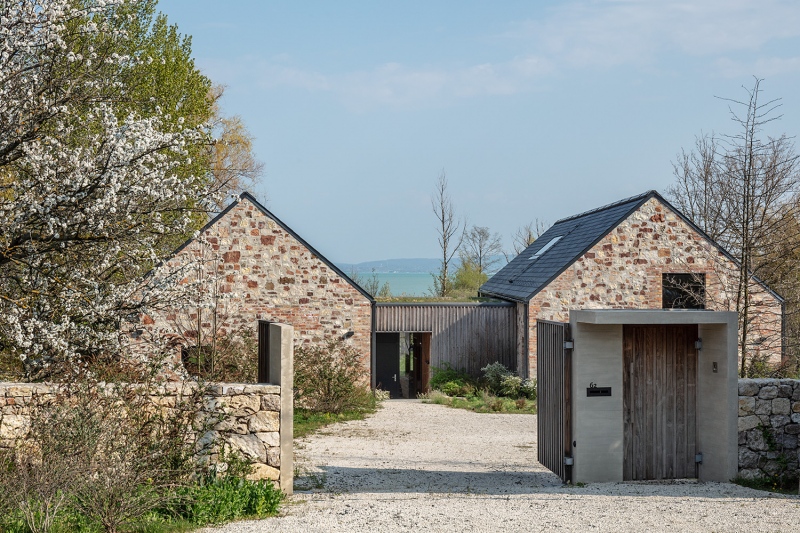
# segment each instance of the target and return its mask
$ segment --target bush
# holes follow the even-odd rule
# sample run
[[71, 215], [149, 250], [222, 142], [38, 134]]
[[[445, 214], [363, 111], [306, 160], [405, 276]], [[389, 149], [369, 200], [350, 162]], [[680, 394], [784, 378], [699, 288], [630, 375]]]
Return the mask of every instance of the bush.
[[537, 395], [538, 391], [536, 379], [526, 379], [522, 381], [520, 388], [520, 394], [529, 400], [535, 401], [537, 399]]
[[283, 497], [282, 492], [275, 487], [271, 481], [252, 481], [232, 476], [226, 476], [221, 478], [209, 477], [202, 483], [178, 489], [176, 502], [164, 508], [163, 513], [183, 519], [197, 525], [215, 524], [250, 517], [264, 518], [276, 514]]
[[452, 367], [449, 363], [445, 363], [443, 367], [433, 367], [433, 374], [429, 383], [428, 384], [431, 389], [440, 390], [446, 392], [441, 388], [447, 383], [455, 383], [461, 386], [469, 384], [474, 388], [475, 383], [471, 376], [462, 370], [458, 370]]
[[462, 381], [450, 381], [441, 385], [438, 390], [449, 396], [473, 396], [477, 388], [470, 383], [466, 383]]
[[[484, 367], [480, 370], [483, 374], [483, 379], [486, 385], [491, 392], [498, 395], [502, 395], [503, 385], [503, 380], [508, 377], [515, 375], [510, 371], [500, 362], [495, 362]], [[510, 382], [508, 386], [514, 386]]]
[[298, 406], [313, 412], [321, 412], [338, 413], [349, 410], [374, 409], [376, 400], [369, 388], [369, 375], [362, 361], [361, 355], [353, 348], [340, 339], [331, 339], [320, 345], [296, 347], [295, 351], [294, 370], [294, 395]]
[[171, 498], [174, 487], [192, 482], [195, 472], [195, 426], [202, 403], [202, 388], [198, 387], [189, 393], [174, 408], [164, 409], [146, 386], [107, 385], [85, 381], [64, 387], [54, 398], [34, 398], [28, 434], [12, 457], [7, 458], [0, 474], [0, 490], [13, 500], [14, 513], [22, 517], [28, 529], [34, 532], [50, 530], [64, 510], [107, 531], [118, 531], [123, 525], [137, 522]]

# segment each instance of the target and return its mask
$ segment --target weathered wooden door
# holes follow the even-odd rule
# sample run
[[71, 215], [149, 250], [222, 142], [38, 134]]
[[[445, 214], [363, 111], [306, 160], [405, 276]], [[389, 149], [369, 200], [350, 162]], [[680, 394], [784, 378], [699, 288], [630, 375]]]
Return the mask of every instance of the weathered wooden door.
[[537, 431], [537, 449], [539, 462], [557, 475], [565, 482], [571, 481], [571, 468], [565, 459], [571, 457], [571, 430], [570, 403], [571, 353], [566, 344], [569, 340], [569, 324], [541, 320], [537, 320]]
[[624, 372], [623, 380], [624, 390], [623, 406], [624, 420], [624, 480], [667, 479], [695, 477], [696, 431], [696, 392], [697, 358], [695, 343], [698, 337], [697, 325], [625, 325], [623, 330]]

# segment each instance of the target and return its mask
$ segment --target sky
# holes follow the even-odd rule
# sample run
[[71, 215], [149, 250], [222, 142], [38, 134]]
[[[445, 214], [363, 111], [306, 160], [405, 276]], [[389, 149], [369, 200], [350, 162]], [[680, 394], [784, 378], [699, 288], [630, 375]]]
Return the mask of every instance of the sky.
[[413, 1], [378, 1], [160, 0], [158, 7], [182, 33], [190, 35], [197, 66], [216, 83], [226, 86], [223, 108], [228, 115], [240, 115], [255, 138], [254, 151], [266, 170], [254, 191], [266, 206], [327, 258], [340, 264], [392, 258], [436, 257], [440, 254], [431, 199], [438, 176], [445, 171], [454, 208], [472, 226], [483, 226], [500, 234], [507, 248], [516, 229], [536, 219], [550, 222], [653, 189], [663, 192], [674, 180], [672, 165], [682, 148], [689, 150], [700, 133], [736, 134], [726, 98], [744, 99], [756, 76], [763, 79], [761, 100], [782, 99], [766, 135], [800, 134], [800, 3], [793, 0], [751, 0]]

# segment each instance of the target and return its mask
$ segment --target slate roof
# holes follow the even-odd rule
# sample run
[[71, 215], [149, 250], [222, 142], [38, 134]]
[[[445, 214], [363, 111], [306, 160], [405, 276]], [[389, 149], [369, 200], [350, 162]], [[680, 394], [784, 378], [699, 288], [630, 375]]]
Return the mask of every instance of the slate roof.
[[[252, 204], [267, 217], [271, 219], [298, 241], [316, 257], [343, 279], [357, 290], [371, 302], [374, 303], [374, 299], [370, 294], [335, 265], [321, 254], [286, 224], [267, 209], [248, 192], [242, 192], [238, 197], [221, 212], [206, 224], [199, 232], [201, 234], [213, 226], [244, 199], [248, 200]], [[187, 247], [195, 239], [189, 239], [174, 251], [170, 257], [177, 255], [180, 251]]]
[[[733, 262], [737, 263], [735, 259], [660, 195], [657, 191], [652, 190], [645, 193], [576, 215], [559, 220], [526, 249], [488, 280], [479, 290], [482, 295], [520, 302], [527, 302], [647, 201], [653, 197], [683, 219], [691, 227], [715, 246]], [[534, 258], [535, 254], [559, 236], [561, 238], [540, 256]], [[780, 301], [784, 300], [759, 279], [755, 278], [757, 282]]]

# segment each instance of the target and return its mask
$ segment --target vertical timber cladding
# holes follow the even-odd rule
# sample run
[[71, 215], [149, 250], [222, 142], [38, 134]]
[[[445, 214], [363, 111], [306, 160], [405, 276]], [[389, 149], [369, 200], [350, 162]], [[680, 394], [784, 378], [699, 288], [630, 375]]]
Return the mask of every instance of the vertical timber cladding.
[[539, 462], [566, 482], [571, 481], [571, 468], [565, 465], [565, 457], [571, 457], [571, 403], [570, 392], [571, 367], [570, 350], [565, 349], [565, 342], [569, 340], [569, 324], [541, 320], [537, 320], [537, 352], [538, 356], [537, 375], [538, 390], [537, 399], [537, 449]]
[[624, 325], [623, 330], [624, 373], [623, 378], [624, 448], [623, 480], [668, 479], [695, 477], [697, 356], [695, 342], [698, 338], [698, 325]]
[[506, 303], [483, 302], [479, 303], [379, 303], [375, 307], [375, 333], [406, 332], [431, 332], [430, 347], [431, 367], [440, 368], [448, 364], [455, 368], [463, 370], [474, 376], [480, 375], [481, 368], [498, 361], [514, 372], [517, 368], [516, 323], [516, 308], [514, 304]]

